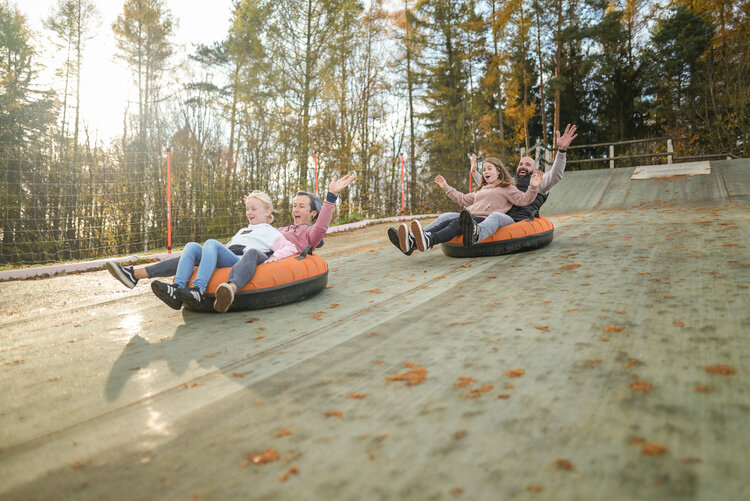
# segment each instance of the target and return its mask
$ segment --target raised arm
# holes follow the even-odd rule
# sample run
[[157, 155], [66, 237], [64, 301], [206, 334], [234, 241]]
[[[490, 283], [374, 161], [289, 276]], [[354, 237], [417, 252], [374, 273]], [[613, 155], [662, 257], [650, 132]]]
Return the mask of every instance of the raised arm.
[[541, 184], [539, 188], [539, 193], [545, 194], [563, 178], [564, 172], [566, 165], [566, 156], [567, 148], [577, 136], [576, 131], [577, 127], [568, 123], [562, 136], [557, 130], [556, 133], [556, 143], [558, 147], [558, 151], [551, 169], [545, 173]]
[[330, 224], [335, 206], [335, 203], [341, 190], [348, 186], [355, 178], [350, 174], [346, 174], [339, 179], [335, 174], [329, 186], [329, 189], [317, 219], [308, 232], [308, 245], [316, 247], [324, 237]]
[[452, 200], [461, 205], [465, 207], [471, 205], [474, 201], [475, 197], [475, 193], [464, 194], [449, 185], [446, 181], [443, 176], [439, 175], [435, 177], [435, 181], [445, 192], [448, 197]]
[[471, 160], [470, 175], [478, 187], [481, 182], [481, 174], [478, 169], [477, 162], [476, 154], [472, 154]]
[[530, 204], [536, 197], [543, 177], [540, 171], [536, 169], [530, 180], [529, 186], [526, 192], [521, 191], [513, 185], [509, 186], [509, 189], [507, 193], [508, 198], [514, 205], [522, 207]]

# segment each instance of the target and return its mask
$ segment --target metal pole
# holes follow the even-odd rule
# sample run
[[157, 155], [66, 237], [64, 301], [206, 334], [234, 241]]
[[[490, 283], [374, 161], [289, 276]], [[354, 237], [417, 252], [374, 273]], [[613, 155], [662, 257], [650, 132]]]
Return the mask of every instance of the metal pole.
[[168, 253], [172, 254], [171, 253], [172, 246], [171, 241], [171, 149], [167, 149], [167, 245]]
[[402, 184], [401, 188], [402, 208], [402, 216], [406, 215], [405, 214], [405, 180], [404, 159], [404, 155], [402, 152], [401, 157], [401, 176]]

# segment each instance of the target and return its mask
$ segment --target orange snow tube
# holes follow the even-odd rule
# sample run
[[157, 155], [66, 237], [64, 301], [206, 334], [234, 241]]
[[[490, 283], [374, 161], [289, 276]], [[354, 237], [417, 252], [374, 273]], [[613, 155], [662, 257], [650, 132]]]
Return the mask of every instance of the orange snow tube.
[[517, 222], [500, 228], [493, 235], [471, 247], [463, 247], [463, 237], [460, 235], [441, 245], [444, 254], [451, 257], [472, 257], [493, 256], [532, 250], [540, 248], [550, 243], [553, 239], [554, 228], [552, 222], [543, 217], [536, 218]]
[[[295, 302], [313, 295], [325, 288], [327, 284], [328, 268], [326, 261], [320, 256], [309, 254], [305, 251], [299, 255], [273, 262], [258, 265], [253, 279], [238, 291], [233, 302], [228, 311], [239, 311], [263, 308]], [[231, 268], [217, 268], [210, 279], [206, 289], [205, 299], [199, 308], [193, 307], [185, 302], [184, 307], [195, 311], [212, 312], [215, 299], [215, 291], [219, 284], [227, 282]], [[197, 274], [197, 266], [188, 284], [190, 287]]]

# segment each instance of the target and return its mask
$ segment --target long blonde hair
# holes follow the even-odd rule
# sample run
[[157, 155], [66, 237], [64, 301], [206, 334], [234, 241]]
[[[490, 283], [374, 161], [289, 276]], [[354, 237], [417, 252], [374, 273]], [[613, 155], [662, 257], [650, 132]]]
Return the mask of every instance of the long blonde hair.
[[248, 200], [249, 199], [254, 198], [261, 202], [266, 210], [271, 210], [269, 224], [273, 222], [274, 218], [273, 212], [274, 212], [273, 204], [272, 200], [269, 195], [262, 191], [255, 190], [244, 196], [243, 201], [246, 205]]
[[[498, 180], [491, 187], [505, 187], [513, 184], [513, 179], [505, 167], [501, 159], [497, 157], [486, 157], [482, 163], [482, 167], [485, 163], [489, 163], [495, 167], [498, 172]], [[481, 181], [477, 189], [480, 189], [488, 184], [482, 175]]]

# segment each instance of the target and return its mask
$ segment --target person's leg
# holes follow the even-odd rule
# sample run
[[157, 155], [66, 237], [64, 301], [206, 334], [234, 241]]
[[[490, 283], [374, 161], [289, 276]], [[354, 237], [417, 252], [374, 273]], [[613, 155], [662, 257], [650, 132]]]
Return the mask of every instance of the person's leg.
[[430, 241], [430, 247], [442, 243], [449, 241], [461, 233], [461, 227], [457, 217], [442, 224], [442, 226], [436, 231], [430, 232], [426, 229], [425, 232], [428, 236]]
[[203, 249], [201, 245], [196, 242], [189, 242], [184, 248], [181, 256], [179, 260], [174, 283], [178, 288], [182, 288], [186, 287], [188, 281], [192, 275], [194, 266], [201, 261]]
[[241, 258], [227, 248], [220, 242], [211, 238], [203, 244], [202, 253], [195, 280], [193, 282], [193, 286], [198, 288], [203, 293], [204, 293], [210, 279], [217, 267], [230, 267], [237, 263]]
[[446, 242], [450, 240], [461, 233], [461, 228], [458, 219], [453, 219], [444, 221], [439, 227], [437, 231], [422, 230], [420, 223], [416, 220], [412, 221], [411, 228], [415, 238], [417, 247], [421, 252], [440, 243]]
[[[137, 278], [145, 278], [168, 277], [173, 276], [176, 274], [180, 257], [176, 257], [168, 259], [135, 270]], [[146, 274], [143, 276], [138, 276], [142, 273]]]
[[245, 285], [252, 280], [258, 265], [269, 259], [265, 253], [255, 249], [249, 249], [231, 268], [227, 283], [218, 284], [215, 294], [214, 310], [221, 313], [226, 312], [233, 302], [236, 293]]
[[255, 249], [251, 249], [243, 255], [236, 264], [233, 265], [229, 275], [228, 282], [236, 286], [235, 292], [251, 281], [256, 271], [257, 265], [266, 261], [269, 257], [263, 252]]
[[511, 217], [504, 213], [498, 212], [494, 212], [481, 222], [478, 225], [478, 233], [477, 242], [480, 242], [493, 235], [500, 227], [515, 223]]
[[438, 218], [427, 226], [423, 228], [424, 231], [433, 233], [438, 231], [442, 229], [454, 219], [458, 219], [460, 213], [452, 212], [447, 212], [438, 216]]

